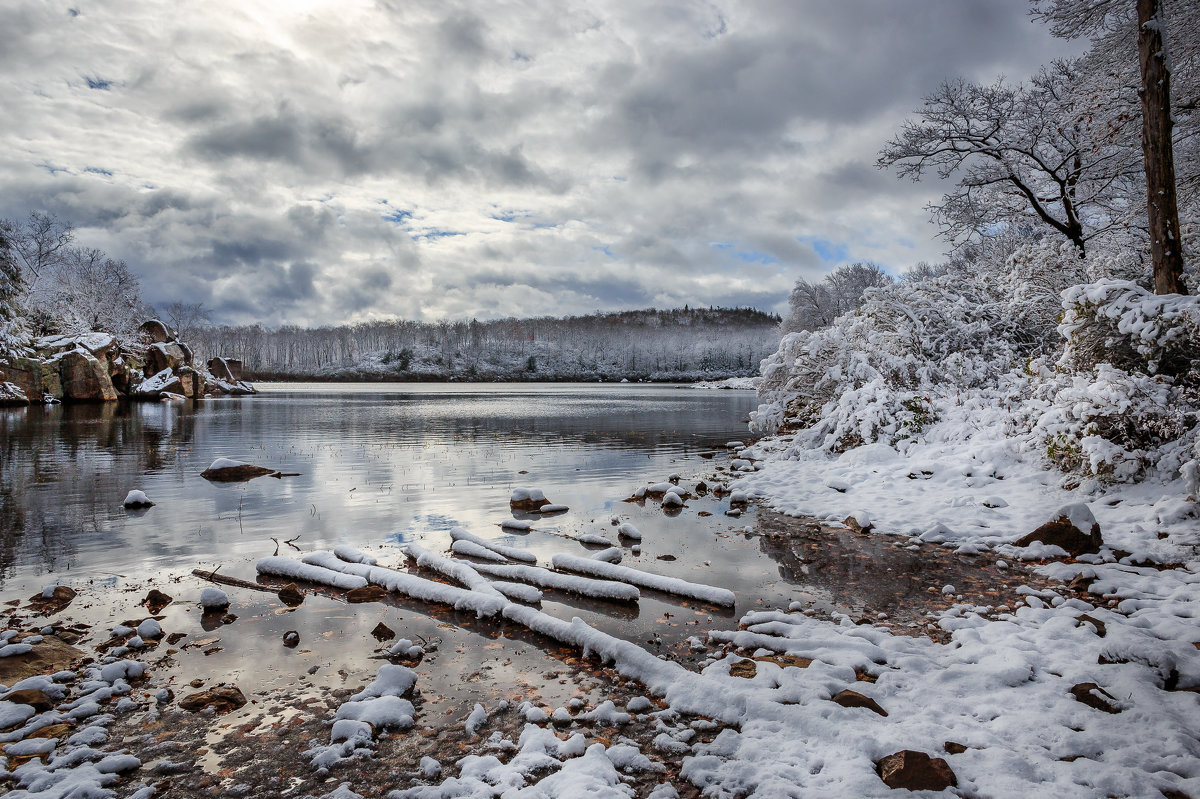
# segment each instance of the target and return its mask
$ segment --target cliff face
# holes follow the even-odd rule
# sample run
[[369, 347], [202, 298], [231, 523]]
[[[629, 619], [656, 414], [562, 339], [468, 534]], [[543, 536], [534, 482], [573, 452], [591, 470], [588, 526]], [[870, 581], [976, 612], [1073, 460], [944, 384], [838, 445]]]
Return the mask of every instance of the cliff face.
[[21, 404], [40, 401], [96, 402], [115, 401], [123, 397], [142, 400], [179, 399], [196, 399], [208, 396], [253, 394], [256, 390], [248, 383], [240, 380], [239, 371], [223, 358], [215, 357], [204, 366], [192, 363], [192, 350], [159, 320], [151, 320], [142, 325], [139, 341], [133, 346], [122, 346], [109, 334], [95, 332], [77, 336], [54, 336], [34, 340], [25, 351], [0, 362], [0, 404]]

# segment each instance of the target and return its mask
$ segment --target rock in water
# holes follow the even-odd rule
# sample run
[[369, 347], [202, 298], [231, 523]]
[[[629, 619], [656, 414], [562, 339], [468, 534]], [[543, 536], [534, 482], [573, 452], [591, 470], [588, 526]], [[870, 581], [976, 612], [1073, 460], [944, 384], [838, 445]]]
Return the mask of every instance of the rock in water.
[[124, 507], [134, 509], [151, 507], [155, 505], [143, 491], [135, 489], [129, 491], [123, 502]]
[[348, 602], [353, 603], [362, 603], [380, 601], [389, 595], [389, 592], [377, 585], [368, 585], [363, 587], [350, 590], [346, 596]]
[[887, 756], [876, 763], [878, 773], [885, 784], [892, 788], [904, 788], [911, 791], [922, 790], [940, 791], [957, 785], [957, 778], [944, 759], [931, 757], [924, 753], [911, 750], [903, 750]]
[[541, 489], [533, 488], [515, 488], [510, 495], [510, 507], [516, 510], [529, 511], [538, 511], [542, 506], [550, 504]]
[[220, 686], [189, 695], [179, 702], [181, 709], [196, 712], [212, 706], [218, 714], [223, 714], [239, 708], [245, 705], [247, 700], [240, 690], [235, 686]]
[[173, 602], [173, 597], [162, 592], [157, 589], [151, 589], [143, 601], [143, 603], [152, 614], [157, 614], [160, 610]]
[[1039, 541], [1046, 545], [1059, 546], [1073, 556], [1089, 553], [1097, 553], [1103, 543], [1100, 528], [1091, 511], [1085, 503], [1075, 503], [1060, 508], [1054, 515], [1051, 520], [1014, 542], [1015, 547], [1025, 547]]
[[275, 470], [225, 458], [217, 458], [205, 471], [201, 472], [201, 477], [211, 481], [220, 482], [231, 482], [244, 481], [268, 474], [272, 474]]
[[382, 641], [390, 640], [396, 637], [395, 632], [390, 628], [381, 622], [372, 630], [372, 634], [377, 640]]
[[292, 607], [302, 604], [304, 600], [304, 595], [298, 588], [295, 583], [288, 583], [279, 590], [278, 595], [281, 601], [285, 604]]

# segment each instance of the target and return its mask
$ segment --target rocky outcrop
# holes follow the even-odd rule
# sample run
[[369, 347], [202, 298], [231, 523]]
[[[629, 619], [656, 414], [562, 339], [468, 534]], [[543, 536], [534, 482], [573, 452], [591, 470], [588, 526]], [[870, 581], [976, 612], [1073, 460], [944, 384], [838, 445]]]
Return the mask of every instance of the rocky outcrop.
[[58, 356], [61, 364], [59, 371], [62, 381], [63, 399], [77, 401], [112, 401], [118, 398], [107, 366], [85, 349], [79, 348], [64, 353]]
[[94, 332], [75, 336], [49, 336], [34, 340], [23, 352], [0, 362], [0, 405], [22, 405], [40, 401], [107, 402], [124, 397], [146, 400], [177, 399], [197, 399], [217, 395], [245, 395], [257, 393], [252, 385], [240, 380], [240, 362], [216, 358], [208, 362], [217, 368], [216, 374], [194, 364], [192, 351], [168, 326], [158, 320], [149, 320], [140, 327], [140, 341], [135, 344], [121, 344], [110, 334]]

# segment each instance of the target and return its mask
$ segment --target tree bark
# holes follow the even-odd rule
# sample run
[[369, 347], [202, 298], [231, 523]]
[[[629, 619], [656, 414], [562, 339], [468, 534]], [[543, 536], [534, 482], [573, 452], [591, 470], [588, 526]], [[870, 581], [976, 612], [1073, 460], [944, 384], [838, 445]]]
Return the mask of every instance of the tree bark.
[[1173, 156], [1169, 77], [1162, 36], [1163, 20], [1160, 0], [1137, 0], [1138, 26], [1138, 44], [1142, 83], [1140, 93], [1143, 116], [1142, 143], [1147, 186], [1149, 226], [1154, 281], [1156, 294], [1187, 294], [1184, 280]]

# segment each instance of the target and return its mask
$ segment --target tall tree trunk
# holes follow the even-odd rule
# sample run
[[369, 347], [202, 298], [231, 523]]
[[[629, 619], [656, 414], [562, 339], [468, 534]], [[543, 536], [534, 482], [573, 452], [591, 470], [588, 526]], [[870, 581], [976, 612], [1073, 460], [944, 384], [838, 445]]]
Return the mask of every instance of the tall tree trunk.
[[1156, 294], [1187, 294], [1182, 274], [1183, 270], [1173, 157], [1169, 78], [1163, 42], [1163, 16], [1159, 0], [1137, 0], [1138, 26], [1138, 43], [1142, 83], [1140, 92], [1143, 116], [1142, 143], [1147, 186], [1149, 225], [1155, 289]]

